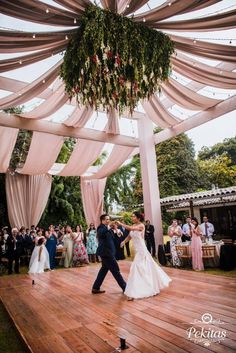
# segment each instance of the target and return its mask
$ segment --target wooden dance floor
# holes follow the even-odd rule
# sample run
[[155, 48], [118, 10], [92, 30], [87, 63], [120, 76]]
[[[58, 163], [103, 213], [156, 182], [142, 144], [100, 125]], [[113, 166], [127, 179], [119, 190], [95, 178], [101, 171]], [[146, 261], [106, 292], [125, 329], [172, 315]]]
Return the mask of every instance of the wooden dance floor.
[[[219, 353], [235, 352], [236, 348], [236, 279], [217, 276], [196, 272], [166, 268], [165, 270], [173, 280], [169, 288], [164, 290], [157, 296], [147, 299], [128, 302], [109, 273], [104, 284], [105, 294], [91, 295], [91, 286], [98, 270], [101, 265], [92, 265], [86, 267], [48, 272], [43, 274], [34, 276], [24, 275], [4, 277], [0, 278], [0, 297], [4, 305], [31, 352], [38, 353], [70, 353], [74, 352], [83, 353], [113, 353], [120, 343], [119, 336], [125, 336], [129, 349], [123, 351], [129, 353], [146, 352], [155, 353], [159, 352], [174, 353], [189, 352], [198, 353], [221, 352]], [[219, 331], [226, 330], [227, 338], [219, 343], [213, 343], [205, 346], [203, 341], [195, 343], [187, 338], [186, 330], [191, 327], [193, 321], [202, 317], [206, 313], [210, 313], [217, 322], [211, 325], [212, 330]], [[130, 265], [130, 261], [124, 261], [119, 263], [123, 274], [126, 279]], [[34, 278], [35, 285], [31, 285]], [[194, 324], [197, 329], [199, 324]]]

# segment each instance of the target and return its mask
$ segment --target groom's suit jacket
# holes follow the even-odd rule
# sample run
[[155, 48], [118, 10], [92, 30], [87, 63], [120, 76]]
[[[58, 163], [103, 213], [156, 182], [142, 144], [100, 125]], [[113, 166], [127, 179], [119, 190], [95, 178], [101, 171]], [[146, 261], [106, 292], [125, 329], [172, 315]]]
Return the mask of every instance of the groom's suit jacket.
[[97, 255], [101, 257], [115, 257], [115, 252], [116, 254], [113, 238], [113, 233], [111, 229], [109, 231], [106, 225], [102, 224], [100, 224], [97, 229], [98, 245], [97, 251]]

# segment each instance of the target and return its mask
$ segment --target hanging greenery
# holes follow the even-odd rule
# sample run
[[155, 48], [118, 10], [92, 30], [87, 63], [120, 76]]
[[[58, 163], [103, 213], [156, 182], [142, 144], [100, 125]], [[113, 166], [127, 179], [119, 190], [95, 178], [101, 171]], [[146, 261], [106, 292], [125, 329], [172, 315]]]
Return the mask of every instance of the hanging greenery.
[[87, 8], [82, 18], [80, 26], [73, 36], [68, 45], [61, 68], [60, 76], [62, 77], [65, 83], [65, 88], [70, 97], [76, 97], [79, 103], [86, 106], [90, 106], [96, 110], [101, 107], [106, 111], [116, 108], [121, 114], [126, 108], [132, 114], [140, 99], [148, 98], [155, 92], [160, 89], [160, 83], [168, 78], [170, 71], [170, 57], [174, 50], [174, 45], [170, 38], [163, 33], [147, 27], [144, 24], [136, 23], [131, 19], [118, 15], [110, 11], [102, 9], [91, 4]]

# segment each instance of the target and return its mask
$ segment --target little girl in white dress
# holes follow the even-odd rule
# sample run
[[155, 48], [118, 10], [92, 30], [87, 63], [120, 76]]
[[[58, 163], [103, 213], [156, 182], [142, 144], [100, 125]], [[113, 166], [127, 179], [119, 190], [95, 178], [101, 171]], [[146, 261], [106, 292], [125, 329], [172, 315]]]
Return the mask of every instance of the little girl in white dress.
[[43, 273], [45, 269], [50, 269], [49, 255], [47, 250], [44, 244], [45, 244], [46, 240], [44, 237], [43, 237], [38, 238], [38, 239], [32, 254], [31, 257], [29, 265], [29, 271], [28, 273], [32, 274], [39, 273]]
[[121, 244], [122, 248], [126, 242], [132, 239], [135, 252], [135, 257], [133, 262], [131, 266], [125, 291], [124, 293], [128, 296], [128, 300], [143, 298], [153, 296], [161, 292], [159, 291], [168, 286], [171, 280], [169, 277], [162, 269], [153, 259], [147, 248], [144, 239], [145, 226], [141, 223], [143, 220], [143, 216], [138, 212], [133, 212], [132, 219], [135, 225], [129, 226], [119, 222], [119, 224], [128, 230], [130, 230], [130, 234]]

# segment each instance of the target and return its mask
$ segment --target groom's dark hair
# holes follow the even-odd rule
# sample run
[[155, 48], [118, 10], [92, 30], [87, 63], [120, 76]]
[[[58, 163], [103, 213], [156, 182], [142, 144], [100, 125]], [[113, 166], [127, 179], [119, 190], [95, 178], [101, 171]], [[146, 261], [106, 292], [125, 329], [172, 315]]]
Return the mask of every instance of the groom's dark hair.
[[106, 217], [110, 215], [107, 214], [103, 214], [100, 216], [100, 220], [102, 223], [103, 219], [104, 221]]

